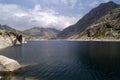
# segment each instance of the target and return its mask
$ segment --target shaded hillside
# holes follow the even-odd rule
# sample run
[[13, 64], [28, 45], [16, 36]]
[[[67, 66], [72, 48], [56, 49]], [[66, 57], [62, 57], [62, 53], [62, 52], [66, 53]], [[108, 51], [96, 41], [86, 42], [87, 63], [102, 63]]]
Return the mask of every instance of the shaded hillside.
[[4, 30], [14, 32], [18, 31], [17, 30], [6, 25], [1, 25], [0, 23], [0, 30]]
[[45, 28], [36, 27], [23, 31], [24, 34], [34, 37], [41, 39], [49, 39], [56, 38], [57, 35], [60, 31], [53, 28]]
[[118, 8], [117, 8], [113, 10], [106, 15], [100, 19], [95, 23], [89, 27], [83, 32], [80, 34], [76, 36], [73, 36], [73, 38], [80, 39], [78, 38], [83, 38], [84, 39], [90, 37], [88, 38], [97, 39], [104, 39], [102, 38], [111, 39], [120, 39], [120, 7]]
[[102, 17], [104, 16], [109, 12], [114, 9], [119, 7], [120, 5], [117, 4], [111, 1], [109, 2], [100, 4], [99, 6], [93, 9], [81, 19], [75, 24], [70, 26], [70, 27], [67, 28], [62, 31], [58, 36], [58, 38], [68, 38], [72, 36], [77, 35], [81, 33], [83, 31], [88, 27], [93, 24]]

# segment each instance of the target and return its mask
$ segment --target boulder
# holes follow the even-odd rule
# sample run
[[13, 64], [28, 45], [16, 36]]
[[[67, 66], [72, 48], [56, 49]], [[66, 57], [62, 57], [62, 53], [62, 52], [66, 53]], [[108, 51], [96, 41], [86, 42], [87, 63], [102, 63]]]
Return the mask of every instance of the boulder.
[[0, 76], [0, 80], [2, 79], [2, 76]]
[[15, 60], [8, 58], [4, 56], [0, 55], [0, 72], [12, 72], [17, 70], [21, 68], [21, 65]]

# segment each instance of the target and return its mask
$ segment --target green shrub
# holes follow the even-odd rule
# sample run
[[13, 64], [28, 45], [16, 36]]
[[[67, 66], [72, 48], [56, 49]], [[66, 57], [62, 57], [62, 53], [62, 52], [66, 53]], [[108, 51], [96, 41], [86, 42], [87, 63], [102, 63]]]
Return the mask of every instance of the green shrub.
[[2, 35], [2, 32], [0, 32], [0, 35]]

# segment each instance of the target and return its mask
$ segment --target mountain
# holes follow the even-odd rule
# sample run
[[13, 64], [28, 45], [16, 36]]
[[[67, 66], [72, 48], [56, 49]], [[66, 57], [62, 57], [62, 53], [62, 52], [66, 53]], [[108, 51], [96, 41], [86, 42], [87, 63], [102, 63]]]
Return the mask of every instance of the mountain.
[[26, 31], [23, 31], [24, 34], [34, 37], [42, 39], [49, 39], [56, 38], [57, 35], [60, 31], [53, 28], [43, 28], [37, 27], [33, 27], [33, 28], [25, 30]]
[[7, 25], [1, 25], [0, 23], [0, 30], [2, 30], [8, 32], [17, 33], [15, 34], [20, 34], [25, 35], [20, 31], [15, 29]]
[[73, 38], [80, 39], [85, 39], [89, 37], [89, 38], [96, 39], [104, 39], [102, 38], [111, 39], [120, 39], [120, 7], [118, 8], [117, 8], [111, 11], [106, 15], [101, 18], [97, 21], [95, 22], [97, 23], [95, 23], [89, 27], [84, 31], [80, 34], [75, 36], [73, 36]]
[[6, 31], [16, 32], [16, 29], [12, 28], [7, 25], [1, 25], [0, 23], [0, 30], [8, 30]]
[[0, 23], [0, 34], [5, 34], [6, 36], [7, 33], [18, 34], [22, 34], [25, 38], [29, 40], [30, 39], [51, 39], [56, 38], [57, 35], [60, 31], [53, 28], [47, 28], [33, 27], [33, 28], [22, 31], [17, 30], [8, 26], [9, 25], [1, 25]]
[[2, 37], [7, 36], [7, 38], [9, 33], [10, 36], [14, 36], [15, 37], [17, 35], [21, 34], [26, 40], [31, 38], [32, 37], [25, 34], [21, 31], [15, 29], [7, 25], [1, 25], [0, 23], [0, 36], [4, 36]]
[[62, 31], [58, 34], [58, 38], [70, 38], [72, 36], [77, 35], [84, 31], [85, 29], [93, 24], [102, 17], [106, 15], [107, 14], [109, 14], [107, 13], [114, 9], [120, 7], [120, 5], [115, 3], [111, 1], [109, 2], [100, 4], [99, 6], [93, 9], [81, 19], [75, 24], [70, 26]]

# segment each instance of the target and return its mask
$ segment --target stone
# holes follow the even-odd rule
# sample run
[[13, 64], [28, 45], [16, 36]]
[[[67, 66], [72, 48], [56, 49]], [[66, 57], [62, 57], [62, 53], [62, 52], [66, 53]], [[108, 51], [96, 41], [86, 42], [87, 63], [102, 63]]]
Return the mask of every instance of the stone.
[[2, 76], [0, 76], [0, 80], [2, 79]]
[[17, 70], [21, 68], [21, 66], [17, 61], [6, 57], [2, 55], [0, 55], [0, 72], [12, 72]]

